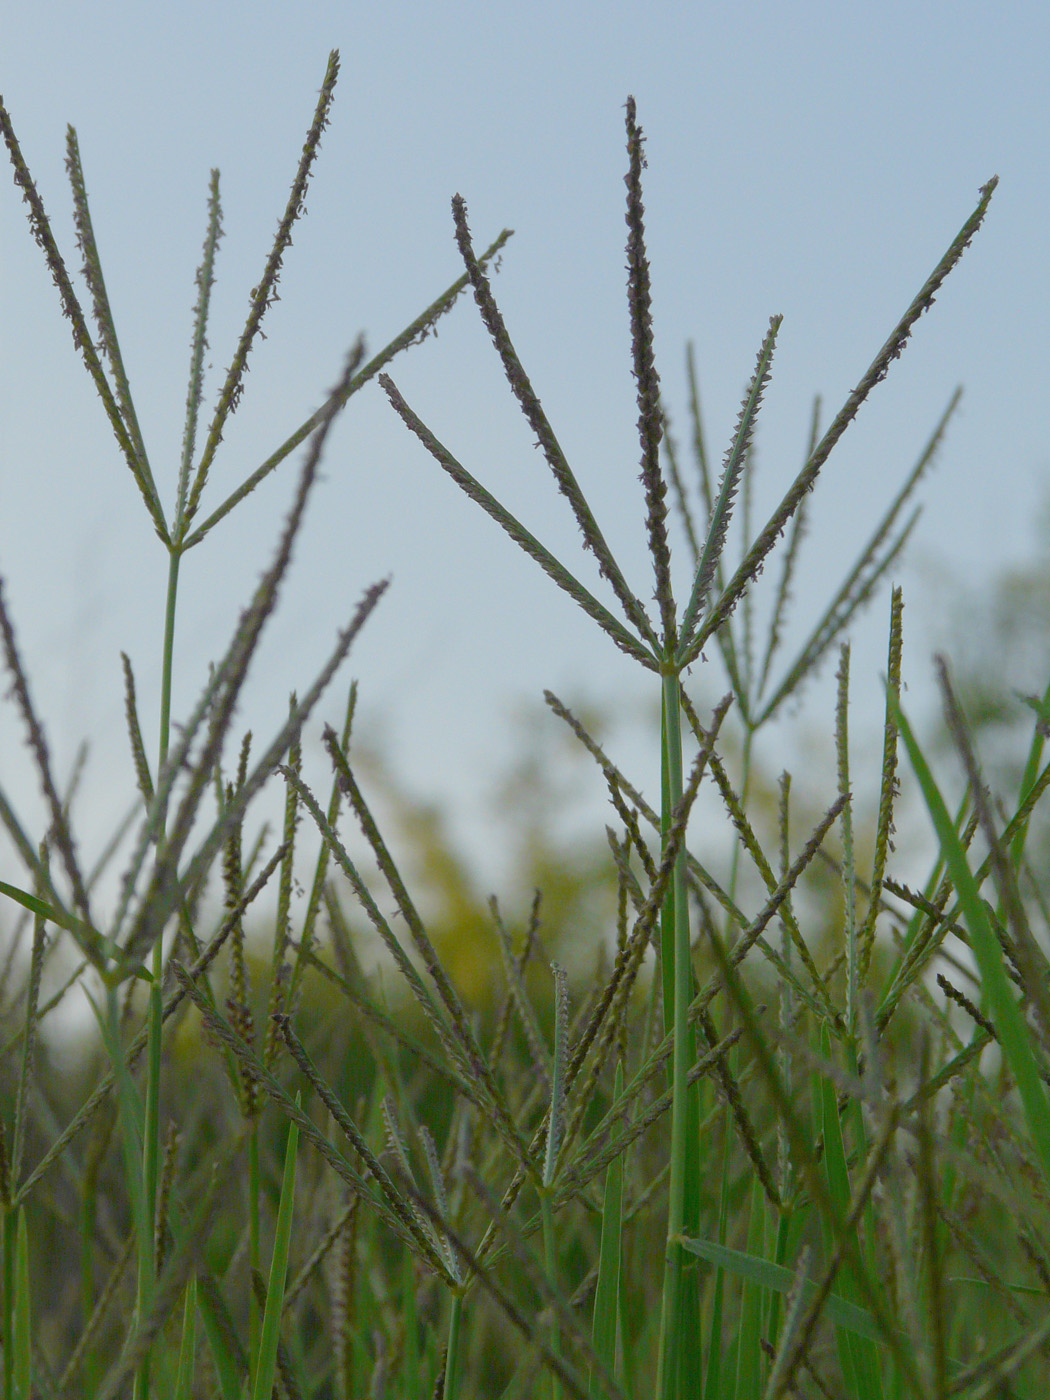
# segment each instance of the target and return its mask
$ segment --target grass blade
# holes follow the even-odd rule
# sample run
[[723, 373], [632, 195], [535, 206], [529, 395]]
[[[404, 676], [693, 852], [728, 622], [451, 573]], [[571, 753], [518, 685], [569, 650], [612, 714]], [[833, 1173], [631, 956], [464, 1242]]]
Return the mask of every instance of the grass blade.
[[[789, 1296], [796, 1281], [796, 1273], [769, 1260], [707, 1240], [686, 1238], [682, 1240], [683, 1248], [714, 1266], [725, 1269], [746, 1283]], [[846, 1300], [840, 1294], [830, 1293], [824, 1305], [824, 1314], [837, 1325], [858, 1336], [876, 1342], [882, 1341], [882, 1333], [869, 1311]], [[803, 1285], [803, 1296], [812, 1295], [816, 1286], [807, 1280]]]
[[[620, 1284], [623, 1217], [623, 1155], [619, 1154], [608, 1167], [603, 1204], [599, 1261], [592, 1319], [592, 1347], [606, 1371], [615, 1376], [617, 1326], [620, 1304]], [[615, 1076], [612, 1107], [616, 1108], [623, 1096], [623, 1067], [618, 1063]], [[590, 1384], [590, 1400], [598, 1400], [604, 1391], [598, 1377], [592, 1373]]]
[[248, 1368], [227, 1311], [219, 1293], [210, 1278], [206, 1287], [199, 1278], [196, 1282], [198, 1304], [215, 1372], [219, 1382], [222, 1400], [242, 1400], [242, 1379]]
[[[830, 1199], [839, 1220], [846, 1220], [850, 1214], [851, 1189], [835, 1087], [827, 1075], [819, 1078], [819, 1106], [824, 1146], [824, 1168]], [[843, 1329], [839, 1332], [839, 1354], [844, 1376], [852, 1378], [852, 1388], [857, 1400], [880, 1400], [882, 1393], [878, 1360], [872, 1344], [862, 1345], [855, 1330]], [[840, 1285], [841, 1294], [849, 1301], [856, 1303], [859, 1292], [848, 1263]], [[825, 1062], [831, 1059], [829, 1032], [825, 1023], [821, 1032], [821, 1052]], [[825, 1235], [829, 1252], [834, 1248], [834, 1239], [830, 1222], [825, 1222]], [[858, 1251], [862, 1246], [859, 1231], [857, 1237]]]
[[32, 1400], [32, 1348], [29, 1249], [25, 1207], [18, 1208], [15, 1249], [15, 1290], [13, 1316], [13, 1348], [14, 1354], [13, 1379], [16, 1396], [21, 1400]]
[[[740, 1320], [737, 1337], [736, 1378], [735, 1395], [740, 1400], [760, 1394], [762, 1380], [761, 1321], [763, 1289], [756, 1278], [744, 1281], [740, 1306]], [[748, 1256], [755, 1259], [764, 1259], [765, 1201], [757, 1178], [752, 1181], [748, 1227]]]
[[193, 1400], [193, 1385], [196, 1342], [196, 1325], [197, 1299], [196, 1280], [191, 1278], [186, 1289], [182, 1333], [180, 1342], [177, 1377], [173, 1400]]
[[[294, 1120], [289, 1123], [281, 1191], [259, 1350], [254, 1369], [253, 1400], [270, 1400], [275, 1380], [280, 1329], [287, 1275], [295, 1192], [298, 1127]], [[295, 1103], [296, 1109], [301, 1109], [301, 1095], [297, 1093]]]
[[1017, 1086], [1044, 1180], [1050, 1184], [1050, 1110], [1030, 1034], [1008, 983], [1001, 951], [969, 862], [937, 784], [900, 705], [891, 698], [894, 715], [936, 831], [944, 860], [959, 898], [991, 1018]]

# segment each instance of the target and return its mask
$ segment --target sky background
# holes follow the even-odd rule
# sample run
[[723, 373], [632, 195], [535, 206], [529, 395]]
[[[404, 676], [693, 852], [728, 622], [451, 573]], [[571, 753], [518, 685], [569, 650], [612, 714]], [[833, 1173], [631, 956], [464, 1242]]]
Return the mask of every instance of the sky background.
[[[206, 514], [318, 405], [359, 331], [377, 351], [460, 275], [449, 198], [464, 195], [477, 248], [513, 227], [495, 286], [512, 338], [634, 590], [649, 599], [624, 272], [624, 98], [633, 93], [648, 143], [645, 197], [658, 363], [676, 437], [688, 438], [684, 345], [693, 340], [711, 458], [720, 462], [770, 314], [785, 316], [757, 438], [756, 519], [764, 519], [800, 467], [814, 393], [835, 413], [972, 209], [990, 175], [1001, 179], [984, 228], [826, 468], [815, 493], [790, 635], [801, 640], [960, 383], [966, 396], [921, 496], [925, 511], [897, 580], [905, 586], [909, 706], [929, 706], [931, 658], [955, 579], [977, 588], [1034, 548], [1050, 458], [1046, 436], [1049, 7], [1041, 3], [727, 4], [417, 4], [51, 3], [41, 0], [0, 38], [0, 89], [70, 268], [78, 264], [63, 160], [66, 122], [76, 127], [105, 275], [155, 477], [168, 508], [173, 500], [209, 170], [220, 168], [224, 226], [210, 328], [212, 405], [282, 212], [331, 47], [343, 58], [332, 116], [280, 287], [202, 505]], [[279, 613], [270, 627], [238, 720], [263, 739], [280, 723], [290, 688], [307, 686], [368, 583], [393, 580], [307, 739], [308, 772], [320, 779], [320, 718], [339, 719], [349, 677], [360, 679], [362, 720], [410, 790], [447, 806], [455, 835], [489, 882], [501, 879], [507, 850], [491, 805], [494, 781], [522, 740], [513, 715], [550, 689], [636, 720], [651, 710], [655, 687], [463, 496], [397, 420], [375, 384], [353, 400], [332, 435]], [[0, 185], [0, 572], [59, 774], [68, 774], [81, 738], [93, 741], [77, 823], [84, 851], [94, 856], [134, 791], [124, 728], [120, 649], [133, 659], [148, 746], [154, 752], [166, 561], [78, 356], [10, 178]], [[594, 577], [469, 298], [391, 369], [408, 401], [465, 465], [589, 582]], [[175, 714], [186, 715], [269, 557], [294, 489], [297, 455], [182, 563]], [[855, 734], [878, 725], [888, 593], [854, 642]], [[830, 730], [834, 660], [762, 754], [772, 773], [795, 761], [800, 734]], [[36, 840], [45, 829], [15, 712], [0, 708], [0, 773]], [[659, 792], [653, 752], [626, 724], [613, 751], [650, 798]], [[721, 694], [721, 680], [696, 676], [700, 693]], [[689, 588], [680, 548], [677, 590]]]

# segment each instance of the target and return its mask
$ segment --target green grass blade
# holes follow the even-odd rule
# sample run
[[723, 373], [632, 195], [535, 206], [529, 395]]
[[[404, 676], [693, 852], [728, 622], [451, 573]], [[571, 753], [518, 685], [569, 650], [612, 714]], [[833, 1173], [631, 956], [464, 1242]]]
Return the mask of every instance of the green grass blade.
[[101, 936], [81, 920], [58, 909], [53, 905], [9, 883], [0, 881], [0, 893], [34, 914], [38, 917], [53, 923], [71, 933], [80, 947], [98, 968], [104, 964], [104, 951]]
[[203, 1280], [197, 1280], [197, 1301], [207, 1340], [215, 1373], [218, 1378], [222, 1400], [242, 1400], [242, 1378], [248, 1369], [237, 1339], [227, 1310], [221, 1296], [210, 1279], [207, 1286], [202, 1286]]
[[[819, 1079], [819, 1103], [824, 1145], [824, 1167], [830, 1197], [840, 1221], [850, 1216], [851, 1190], [835, 1087], [830, 1078], [825, 1075]], [[838, 1334], [840, 1362], [845, 1376], [852, 1377], [853, 1393], [859, 1400], [880, 1400], [882, 1393], [877, 1355], [870, 1340], [865, 1344], [852, 1329], [840, 1328]], [[848, 1263], [840, 1277], [840, 1292], [849, 1302], [856, 1303], [859, 1293]], [[821, 1054], [826, 1061], [831, 1059], [830, 1037], [826, 1023], [821, 1030]], [[826, 1221], [825, 1234], [829, 1250], [834, 1244], [833, 1234]], [[858, 1248], [863, 1249], [863, 1240], [859, 1231], [856, 1236]]]
[[152, 1221], [148, 1215], [142, 1174], [144, 1131], [144, 1114], [142, 1102], [131, 1078], [121, 1038], [121, 1025], [115, 990], [110, 987], [107, 991], [107, 1005], [104, 1012], [99, 1009], [86, 991], [99, 1024], [109, 1056], [116, 1086], [119, 1111], [119, 1125], [126, 1183], [139, 1254], [152, 1253], [153, 1245]]
[[13, 1316], [13, 1378], [16, 1396], [21, 1400], [31, 1400], [31, 1319], [28, 1232], [24, 1207], [19, 1207], [17, 1220], [15, 1252], [15, 1290]]
[[[777, 1400], [784, 1392], [785, 1374], [790, 1363], [791, 1352], [802, 1323], [805, 1310], [805, 1296], [804, 1287], [808, 1273], [810, 1252], [805, 1245], [800, 1252], [793, 1279], [792, 1288], [787, 1295], [783, 1327], [770, 1328], [770, 1336], [776, 1343], [776, 1351], [762, 1400]], [[773, 1294], [774, 1303], [779, 1304], [779, 1297]]]
[[1050, 1110], [1028, 1030], [1008, 982], [1001, 952], [969, 862], [938, 787], [901, 707], [894, 703], [894, 715], [940, 841], [941, 851], [956, 889], [980, 973], [989, 1011], [1008, 1063], [1015, 1078], [1044, 1179], [1050, 1184]]
[[[763, 1286], [756, 1277], [744, 1281], [741, 1300], [737, 1350], [735, 1395], [740, 1400], [761, 1394], [762, 1354], [761, 1347]], [[765, 1201], [760, 1182], [755, 1176], [752, 1183], [748, 1229], [748, 1258], [764, 1259]]]
[[696, 1037], [688, 1015], [694, 992], [684, 841], [690, 806], [708, 759], [715, 760], [711, 747], [720, 720], [718, 716], [693, 765], [688, 784], [683, 783], [680, 682], [676, 674], [663, 676], [661, 866], [673, 856], [671, 879], [661, 907], [661, 947], [665, 966], [670, 961], [673, 975], [664, 974], [664, 1032], [672, 1036], [671, 1090], [672, 1094], [668, 1216], [656, 1391], [661, 1400], [698, 1393], [701, 1384], [702, 1348], [697, 1277], [694, 1270], [685, 1271], [679, 1237], [699, 1231], [700, 1172], [698, 1086], [689, 1082], [689, 1073], [696, 1061]]
[[459, 1400], [460, 1388], [459, 1384], [460, 1370], [461, 1332], [463, 1297], [461, 1292], [456, 1291], [452, 1296], [442, 1400]]
[[196, 1290], [196, 1280], [191, 1278], [186, 1289], [182, 1333], [180, 1343], [177, 1377], [173, 1400], [193, 1400], [193, 1381], [196, 1340], [196, 1315], [197, 1311]]
[[[253, 1400], [270, 1400], [275, 1379], [280, 1328], [287, 1274], [295, 1191], [298, 1127], [293, 1120], [289, 1125], [282, 1183], [271, 1266], [267, 1290], [259, 1352], [254, 1369]], [[297, 1093], [295, 1102], [297, 1110], [301, 1108], [301, 1095]]]
[[[796, 1279], [792, 1271], [765, 1259], [706, 1240], [683, 1237], [681, 1242], [684, 1249], [717, 1267], [724, 1268], [744, 1282], [788, 1296]], [[882, 1341], [882, 1334], [869, 1311], [846, 1300], [840, 1294], [830, 1293], [825, 1303], [823, 1313], [837, 1325], [861, 1337], [877, 1342]], [[807, 1283], [804, 1287], [808, 1297], [815, 1289], [815, 1284]]]
[[[722, 1362], [723, 1354], [722, 1330], [725, 1288], [725, 1270], [717, 1260], [712, 1260], [716, 1267], [710, 1314], [709, 1343], [707, 1353], [707, 1367], [704, 1379], [703, 1400], [726, 1400], [732, 1381], [728, 1376], [723, 1384]], [[718, 1248], [724, 1248], [728, 1224], [731, 1183], [731, 1136], [728, 1129], [729, 1115], [726, 1109], [722, 1114], [723, 1128], [723, 1141], [718, 1221]], [[682, 1246], [694, 1253], [700, 1253], [684, 1240]]]
[[[160, 1137], [160, 1094], [163, 1015], [162, 981], [163, 975], [162, 948], [159, 939], [153, 950], [153, 981], [149, 994], [147, 1061], [143, 1126], [142, 1171], [143, 1213], [151, 1233], [148, 1250], [140, 1250], [138, 1259], [137, 1312], [140, 1319], [147, 1316], [152, 1307], [156, 1283], [157, 1239], [163, 1235], [163, 1222], [156, 1219]], [[149, 1397], [149, 1361], [145, 1358], [136, 1385], [136, 1397]]]
[[[39, 996], [46, 946], [46, 921], [39, 913], [34, 920], [29, 976], [26, 988], [22, 1051], [15, 1102], [13, 1137], [10, 1149], [10, 1162], [7, 1168], [12, 1188], [16, 1187], [20, 1176], [25, 1137], [30, 1076], [39, 1030]], [[48, 855], [46, 846], [41, 846], [41, 889], [45, 886], [48, 875]], [[9, 1200], [9, 1187], [5, 1181], [3, 1193], [5, 1207]]]
[[[599, 1261], [592, 1320], [592, 1345], [599, 1360], [608, 1372], [615, 1375], [616, 1333], [619, 1304], [623, 1217], [623, 1156], [619, 1155], [611, 1163], [607, 1173], [603, 1204]], [[618, 1063], [615, 1075], [613, 1099], [614, 1108], [623, 1095], [623, 1067]], [[604, 1388], [592, 1372], [590, 1383], [591, 1400], [599, 1400]]]

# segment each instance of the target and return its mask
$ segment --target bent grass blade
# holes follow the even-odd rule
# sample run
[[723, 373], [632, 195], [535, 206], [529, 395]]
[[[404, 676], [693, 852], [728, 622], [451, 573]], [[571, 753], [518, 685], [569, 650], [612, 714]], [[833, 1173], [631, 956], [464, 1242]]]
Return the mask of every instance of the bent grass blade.
[[1015, 1079], [1044, 1180], [1050, 1185], [1050, 1108], [1030, 1035], [1006, 976], [1002, 954], [964, 848], [936, 782], [900, 704], [891, 695], [891, 708], [937, 834], [943, 857], [959, 899], [991, 1017], [1006, 1058]]

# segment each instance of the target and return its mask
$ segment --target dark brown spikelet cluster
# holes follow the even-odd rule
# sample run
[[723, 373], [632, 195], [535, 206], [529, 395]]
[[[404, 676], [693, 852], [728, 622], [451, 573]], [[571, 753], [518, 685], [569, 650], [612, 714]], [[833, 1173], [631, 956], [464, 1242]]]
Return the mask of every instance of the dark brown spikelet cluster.
[[670, 555], [666, 527], [666, 484], [660, 466], [660, 446], [663, 430], [659, 378], [654, 357], [650, 273], [644, 238], [644, 205], [642, 200], [641, 171], [646, 167], [643, 130], [637, 125], [635, 99], [629, 96], [626, 103], [629, 168], [624, 180], [628, 191], [625, 217], [628, 229], [627, 253], [628, 295], [631, 326], [633, 367], [639, 409], [638, 428], [641, 447], [641, 480], [645, 490], [648, 538], [656, 577], [656, 595], [661, 614], [665, 650], [672, 655], [676, 644], [675, 611], [670, 579]]

